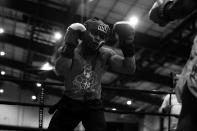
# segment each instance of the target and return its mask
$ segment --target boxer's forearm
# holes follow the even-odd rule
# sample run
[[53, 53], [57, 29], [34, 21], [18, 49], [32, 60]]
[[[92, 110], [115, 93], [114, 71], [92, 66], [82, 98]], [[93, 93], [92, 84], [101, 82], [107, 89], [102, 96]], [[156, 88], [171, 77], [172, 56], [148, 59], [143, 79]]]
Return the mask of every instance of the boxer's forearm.
[[167, 13], [172, 20], [179, 19], [180, 19], [186, 16], [192, 12], [192, 11], [196, 9], [196, 1], [194, 0], [174, 0], [173, 3], [170, 4], [166, 10]]
[[133, 56], [131, 57], [126, 57], [123, 61], [123, 67], [125, 67], [125, 69], [129, 70], [126, 72], [133, 74], [136, 70], [136, 64], [135, 57]]

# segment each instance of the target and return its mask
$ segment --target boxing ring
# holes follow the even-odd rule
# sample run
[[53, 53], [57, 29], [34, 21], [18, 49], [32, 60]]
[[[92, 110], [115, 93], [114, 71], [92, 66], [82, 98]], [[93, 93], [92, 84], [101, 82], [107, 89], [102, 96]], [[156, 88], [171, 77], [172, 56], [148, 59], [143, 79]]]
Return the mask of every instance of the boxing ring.
[[[16, 102], [3, 100], [0, 100], [0, 105], [11, 105], [29, 107], [34, 107], [38, 108], [38, 123], [37, 127], [21, 126], [10, 125], [6, 125], [0, 124], [0, 129], [5, 130], [17, 130], [36, 131], [43, 131], [47, 129], [43, 127], [44, 111], [44, 109], [48, 110], [49, 108], [53, 106], [54, 105], [49, 105], [45, 103], [45, 89], [48, 85], [63, 86], [63, 83], [54, 82], [38, 81], [30, 80], [26, 80], [7, 78], [0, 78], [0, 81], [15, 82], [32, 83], [36, 83], [38, 82], [42, 84], [40, 91], [39, 98], [39, 102], [35, 104], [35, 103]], [[153, 116], [168, 117], [168, 128], [170, 128], [170, 124], [171, 124], [170, 120], [171, 117], [175, 117], [178, 118], [179, 116], [179, 115], [167, 113], [151, 112], [133, 111], [118, 110], [104, 109], [105, 112], [119, 114], [133, 114], [139, 116], [143, 116], [148, 115]], [[156, 91], [139, 90], [133, 89], [128, 89], [114, 88], [116, 89], [109, 87], [103, 87], [103, 91], [105, 91], [112, 92], [117, 91], [121, 94], [132, 92], [137, 93], [153, 94], [156, 95], [163, 95], [170, 94], [170, 99], [171, 99], [171, 95], [175, 93], [174, 92]], [[170, 101], [169, 105], [171, 105], [171, 101]]]

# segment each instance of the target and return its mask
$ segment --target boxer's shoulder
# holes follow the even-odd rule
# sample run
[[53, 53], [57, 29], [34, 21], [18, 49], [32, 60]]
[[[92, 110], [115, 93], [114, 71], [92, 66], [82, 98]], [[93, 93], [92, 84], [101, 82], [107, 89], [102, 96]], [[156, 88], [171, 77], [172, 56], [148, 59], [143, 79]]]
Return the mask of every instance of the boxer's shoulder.
[[107, 46], [103, 46], [100, 50], [101, 54], [103, 54], [109, 56], [107, 55], [111, 55], [115, 54], [115, 52], [111, 47]]

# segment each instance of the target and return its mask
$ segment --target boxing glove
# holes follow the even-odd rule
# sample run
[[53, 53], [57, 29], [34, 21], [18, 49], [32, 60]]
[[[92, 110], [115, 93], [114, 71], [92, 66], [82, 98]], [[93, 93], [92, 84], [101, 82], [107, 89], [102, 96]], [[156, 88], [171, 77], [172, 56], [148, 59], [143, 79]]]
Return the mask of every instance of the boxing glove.
[[170, 17], [168, 11], [169, 13], [169, 9], [173, 3], [173, 1], [171, 0], [157, 0], [153, 5], [149, 12], [149, 19], [158, 24], [161, 26], [165, 26], [171, 21], [173, 20]]
[[81, 34], [86, 31], [86, 29], [84, 25], [79, 23], [74, 23], [72, 24], [68, 27], [64, 37], [64, 41], [63, 48], [62, 46], [60, 53], [61, 51], [62, 56], [69, 58], [72, 58], [74, 54], [74, 50], [78, 44], [78, 39], [81, 39]]
[[114, 35], [117, 36], [118, 36], [119, 45], [125, 57], [129, 57], [134, 56], [135, 50], [134, 44], [133, 42], [135, 34], [134, 28], [127, 22], [126, 21], [122, 21], [120, 22], [116, 22], [113, 26], [113, 30], [112, 30]]

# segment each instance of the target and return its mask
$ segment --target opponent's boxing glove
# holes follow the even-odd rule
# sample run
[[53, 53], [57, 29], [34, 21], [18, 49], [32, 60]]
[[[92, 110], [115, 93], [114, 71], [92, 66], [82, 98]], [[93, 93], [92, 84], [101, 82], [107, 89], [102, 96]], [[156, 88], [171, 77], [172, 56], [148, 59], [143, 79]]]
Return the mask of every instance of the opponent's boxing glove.
[[119, 45], [125, 57], [129, 57], [134, 56], [135, 50], [134, 44], [133, 42], [135, 34], [134, 28], [127, 22], [126, 21], [122, 21], [120, 22], [116, 22], [113, 27], [113, 31], [112, 29], [114, 35], [118, 35]]
[[78, 44], [78, 39], [80, 39], [81, 34], [86, 31], [86, 29], [84, 25], [79, 23], [74, 23], [70, 25], [67, 29], [64, 39], [64, 44], [60, 51], [63, 56], [68, 58], [72, 58], [74, 54], [74, 50]]
[[149, 16], [150, 20], [151, 20], [156, 23], [160, 25], [160, 26], [164, 26], [168, 24], [168, 23], [173, 20], [170, 17], [168, 11], [169, 13], [169, 9], [170, 7], [173, 3], [173, 1], [171, 0], [157, 0], [153, 5], [149, 12]]

